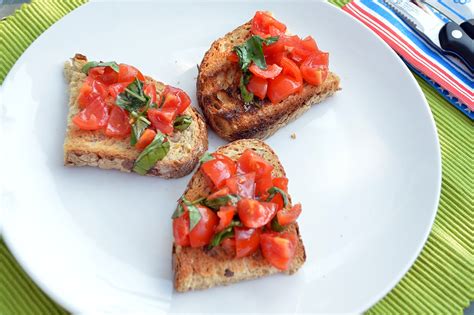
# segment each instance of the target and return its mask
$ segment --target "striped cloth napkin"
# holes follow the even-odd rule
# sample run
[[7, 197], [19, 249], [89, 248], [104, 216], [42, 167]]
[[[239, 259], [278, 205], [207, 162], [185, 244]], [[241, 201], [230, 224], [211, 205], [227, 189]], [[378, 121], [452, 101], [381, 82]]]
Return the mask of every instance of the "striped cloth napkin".
[[[474, 120], [474, 75], [464, 65], [454, 58], [444, 55], [435, 47], [431, 45], [414, 31], [406, 24], [381, 0], [355, 0], [345, 5], [343, 9], [372, 30], [397, 52], [408, 66], [431, 85], [449, 102], [460, 110], [472, 120]], [[445, 17], [438, 14], [436, 15], [442, 20], [447, 21]]]

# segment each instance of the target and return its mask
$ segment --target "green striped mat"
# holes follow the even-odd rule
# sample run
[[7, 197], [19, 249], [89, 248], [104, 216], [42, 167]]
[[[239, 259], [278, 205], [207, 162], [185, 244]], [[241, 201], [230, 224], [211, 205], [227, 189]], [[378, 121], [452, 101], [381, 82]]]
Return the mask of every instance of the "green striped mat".
[[[443, 173], [442, 191], [439, 209], [430, 237], [419, 258], [403, 279], [387, 296], [368, 311], [369, 314], [462, 314], [462, 311], [474, 298], [474, 125], [467, 118], [448, 103], [432, 88], [421, 79], [416, 77], [429, 103], [437, 125], [442, 151]], [[31, 42], [53, 23], [87, 0], [51, 1], [33, 0], [31, 4], [25, 5], [13, 15], [0, 23], [0, 84], [18, 58]], [[7, 248], [4, 242], [0, 240], [0, 314], [62, 314], [67, 312], [45, 295], [29, 278], [18, 264]], [[341, 6], [348, 2], [347, 0], [330, 0], [334, 4]]]

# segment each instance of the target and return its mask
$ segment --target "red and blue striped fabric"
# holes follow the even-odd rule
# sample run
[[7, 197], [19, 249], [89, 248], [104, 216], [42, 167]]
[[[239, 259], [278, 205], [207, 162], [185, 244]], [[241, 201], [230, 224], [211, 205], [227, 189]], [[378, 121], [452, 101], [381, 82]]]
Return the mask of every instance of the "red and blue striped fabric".
[[[474, 120], [474, 80], [473, 73], [468, 70], [465, 66], [453, 58], [444, 55], [435, 47], [430, 44], [420, 36], [406, 24], [381, 0], [354, 0], [343, 7], [344, 10], [370, 28], [398, 53], [409, 67], [418, 74], [438, 91], [453, 105], [467, 115], [470, 119]], [[438, 15], [441, 20], [445, 18]]]

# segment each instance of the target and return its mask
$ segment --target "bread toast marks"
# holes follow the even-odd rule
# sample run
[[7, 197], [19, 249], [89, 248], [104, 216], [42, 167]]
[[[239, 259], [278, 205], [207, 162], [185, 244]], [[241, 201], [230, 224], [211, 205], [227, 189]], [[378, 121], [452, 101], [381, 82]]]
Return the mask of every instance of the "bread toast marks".
[[251, 21], [232, 31], [214, 42], [206, 53], [200, 65], [197, 83], [197, 99], [200, 106], [208, 123], [219, 136], [229, 141], [247, 138], [265, 139], [273, 134], [279, 129], [300, 116], [313, 105], [321, 102], [332, 95], [340, 89], [340, 80], [338, 76], [331, 72], [321, 85], [315, 86], [305, 83], [301, 93], [295, 94], [278, 103], [273, 104], [268, 100], [256, 101], [257, 106], [246, 106], [241, 98], [239, 89], [240, 71], [238, 64], [229, 61], [228, 58], [234, 46], [244, 43], [251, 35]]
[[[80, 89], [87, 76], [81, 72], [82, 66], [88, 61], [85, 56], [77, 54], [74, 58], [64, 64], [64, 73], [69, 85], [69, 110], [67, 118], [67, 127], [64, 145], [64, 165], [69, 166], [92, 166], [107, 169], [115, 169], [126, 172], [131, 172], [135, 161], [140, 152], [130, 145], [130, 138], [119, 139], [106, 136], [100, 131], [90, 131], [82, 130], [75, 126], [71, 119], [80, 111], [77, 101]], [[208, 146], [207, 131], [203, 117], [190, 105], [184, 113], [192, 117], [192, 122], [188, 129], [176, 132], [169, 138], [170, 144], [170, 152], [150, 170], [146, 175], [159, 176], [165, 178], [177, 178], [185, 176], [191, 172]], [[155, 83], [158, 97], [164, 90], [165, 84], [146, 76], [146, 83]]]
[[[266, 261], [259, 250], [253, 255], [242, 258], [235, 258], [219, 246], [209, 250], [173, 245], [173, 265], [175, 289], [179, 292], [213, 287], [261, 277], [282, 272]], [[235, 160], [247, 149], [252, 149], [263, 157], [274, 166], [272, 175], [278, 177], [285, 176], [285, 172], [277, 156], [269, 146], [259, 140], [246, 139], [239, 140], [219, 148], [216, 152], [223, 154]], [[189, 200], [195, 200], [209, 195], [210, 190], [203, 174], [198, 170], [190, 181], [184, 195]], [[298, 241], [295, 258], [286, 274], [293, 274], [302, 266], [306, 259], [305, 251], [297, 223], [294, 223], [287, 227], [287, 231], [297, 235]]]

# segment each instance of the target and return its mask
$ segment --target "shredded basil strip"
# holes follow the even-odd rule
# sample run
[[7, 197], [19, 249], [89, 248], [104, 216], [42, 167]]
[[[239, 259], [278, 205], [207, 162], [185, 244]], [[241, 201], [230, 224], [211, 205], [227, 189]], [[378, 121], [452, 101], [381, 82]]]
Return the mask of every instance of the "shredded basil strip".
[[136, 78], [133, 82], [128, 85], [125, 91], [119, 94], [116, 99], [115, 104], [130, 112], [137, 111], [141, 108], [145, 106], [149, 107], [150, 97], [144, 94], [143, 87], [143, 82], [142, 82]]
[[207, 152], [200, 158], [199, 162], [203, 163], [211, 160], [215, 158], [208, 152]]
[[282, 232], [285, 228], [284, 226], [280, 225], [278, 221], [276, 216], [272, 219], [271, 224], [272, 231], [273, 230], [277, 232]]
[[228, 238], [234, 236], [234, 227], [236, 226], [240, 226], [242, 225], [240, 221], [235, 221], [234, 219], [229, 226], [223, 230], [218, 233], [215, 234], [212, 239], [209, 245], [210, 248], [217, 246], [226, 238]]
[[286, 207], [289, 203], [288, 198], [286, 192], [277, 187], [273, 186], [275, 187], [271, 187], [267, 192], [269, 193], [269, 197], [267, 198], [267, 202], [271, 201], [271, 200], [277, 193], [281, 195], [283, 199], [284, 203], [284, 207]]
[[182, 198], [183, 202], [186, 206], [189, 213], [189, 217], [190, 221], [189, 231], [191, 231], [199, 222], [201, 218], [201, 214], [199, 210], [196, 206], [194, 202], [192, 202], [188, 201], [184, 196]]
[[98, 67], [111, 67], [115, 72], [119, 72], [119, 66], [115, 61], [105, 62], [89, 61], [91, 62], [87, 62], [82, 68], [81, 71], [86, 74], [88, 74], [88, 73], [91, 68]]
[[179, 217], [184, 214], [184, 209], [181, 203], [182, 202], [179, 202], [175, 210], [172, 215], [172, 219], [174, 219]]
[[235, 206], [240, 199], [241, 198], [237, 195], [229, 194], [224, 196], [209, 200], [207, 199], [202, 202], [203, 204], [204, 205], [216, 211], [222, 206], [224, 206], [230, 204]]
[[134, 123], [132, 124], [131, 129], [130, 145], [133, 146], [136, 144], [145, 130], [150, 124], [150, 121], [142, 115], [139, 115], [136, 119]]
[[134, 171], [141, 175], [145, 175], [156, 163], [158, 161], [163, 159], [168, 153], [170, 148], [170, 144], [162, 133], [158, 133], [155, 137], [153, 141], [143, 150], [137, 158], [134, 164], [133, 171]]
[[192, 117], [188, 115], [179, 115], [175, 120], [173, 124], [174, 130], [183, 131], [185, 130], [191, 125], [192, 121]]
[[241, 77], [239, 87], [240, 88], [241, 96], [245, 104], [251, 104], [254, 98], [254, 94], [247, 89], [247, 85], [251, 76], [251, 74], [249, 73], [244, 73]]

